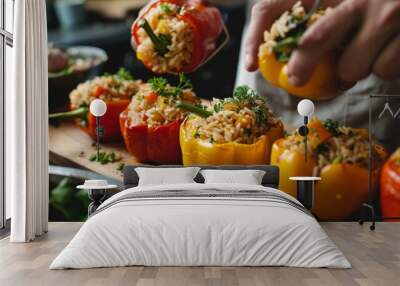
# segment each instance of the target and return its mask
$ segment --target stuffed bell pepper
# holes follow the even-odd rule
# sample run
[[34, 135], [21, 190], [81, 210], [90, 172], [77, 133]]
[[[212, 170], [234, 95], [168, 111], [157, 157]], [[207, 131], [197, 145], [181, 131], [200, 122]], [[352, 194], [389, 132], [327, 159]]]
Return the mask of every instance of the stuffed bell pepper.
[[381, 208], [382, 214], [384, 218], [400, 218], [400, 147], [387, 161], [384, 165], [382, 171], [380, 185], [380, 194]]
[[60, 119], [75, 118], [77, 123], [91, 138], [96, 139], [96, 119], [89, 111], [90, 103], [95, 99], [101, 99], [107, 104], [107, 110], [105, 115], [100, 118], [100, 124], [104, 129], [104, 133], [100, 140], [104, 142], [117, 141], [121, 139], [121, 134], [119, 126], [119, 116], [121, 112], [125, 110], [132, 98], [140, 88], [141, 81], [136, 80], [124, 69], [120, 69], [116, 75], [106, 74], [80, 84], [70, 94], [70, 105], [71, 111], [67, 112], [53, 114], [49, 115], [49, 119]]
[[259, 68], [264, 78], [272, 84], [285, 90], [291, 94], [301, 97], [313, 99], [321, 99], [328, 98], [336, 94], [338, 88], [337, 79], [335, 71], [335, 62], [333, 54], [328, 54], [322, 58], [308, 82], [303, 86], [299, 87], [291, 85], [288, 80], [287, 67], [291, 54], [296, 47], [298, 41], [308, 27], [320, 19], [328, 10], [319, 10], [307, 20], [303, 20], [306, 14], [301, 2], [297, 2], [290, 11], [286, 11], [281, 17], [274, 22], [269, 31], [265, 31], [264, 36], [264, 42], [259, 49]]
[[208, 164], [213, 165], [242, 164], [246, 165], [253, 164], [269, 164], [271, 144], [277, 139], [283, 136], [283, 126], [280, 120], [273, 115], [271, 111], [266, 105], [265, 100], [245, 85], [236, 89], [232, 98], [227, 98], [222, 100], [214, 99], [209, 109], [197, 110], [191, 110], [193, 114], [190, 115], [181, 126], [180, 137], [184, 165], [204, 165]]
[[144, 7], [132, 27], [132, 38], [136, 51], [137, 58], [144, 63], [147, 68], [156, 73], [167, 73], [190, 72], [198, 68], [210, 55], [216, 48], [216, 42], [223, 29], [223, 21], [222, 16], [218, 9], [212, 6], [202, 4], [200, 0], [154, 0]]
[[[297, 131], [293, 134], [278, 140], [272, 145], [271, 164], [280, 166], [280, 182], [279, 189], [295, 197], [297, 194], [295, 182], [288, 180], [292, 176], [321, 176], [321, 181], [316, 184], [314, 207], [312, 210], [319, 219], [346, 219], [359, 210], [360, 206], [367, 200], [369, 175], [368, 166], [369, 143], [367, 130], [340, 126], [334, 120], [327, 120], [323, 122], [315, 118], [308, 124], [309, 132], [308, 137], [308, 157], [305, 161], [305, 148], [304, 139]], [[379, 170], [388, 154], [381, 145], [374, 144], [373, 155], [376, 160], [374, 161], [372, 182], [373, 186], [377, 185], [377, 178]]]
[[194, 106], [200, 104], [200, 100], [195, 94], [189, 81], [181, 73], [179, 83], [176, 87], [169, 85], [165, 78], [153, 78], [148, 83], [143, 85], [137, 94], [133, 97], [131, 102], [124, 112], [120, 116], [120, 127], [128, 152], [135, 156], [138, 161], [159, 164], [172, 164], [181, 162], [181, 152], [179, 142], [179, 128], [184, 119], [188, 114], [188, 112], [179, 108], [178, 104], [182, 103], [189, 104]]

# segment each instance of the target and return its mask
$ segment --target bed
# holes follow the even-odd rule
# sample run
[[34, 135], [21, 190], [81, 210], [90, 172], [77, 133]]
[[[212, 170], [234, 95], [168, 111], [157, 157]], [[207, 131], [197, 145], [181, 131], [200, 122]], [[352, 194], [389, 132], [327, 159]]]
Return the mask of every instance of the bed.
[[[296, 200], [277, 189], [279, 181], [279, 168], [272, 166], [201, 166], [201, 170], [212, 169], [263, 170], [262, 185], [205, 183], [200, 172], [195, 178], [195, 183], [142, 186], [138, 186], [137, 166], [127, 166], [124, 170], [124, 190], [105, 201], [85, 223], [69, 244], [50, 265], [50, 269], [110, 267], [141, 265], [148, 266], [273, 266], [351, 268], [350, 264], [343, 254], [330, 239], [313, 216]], [[168, 168], [177, 166], [164, 166]]]

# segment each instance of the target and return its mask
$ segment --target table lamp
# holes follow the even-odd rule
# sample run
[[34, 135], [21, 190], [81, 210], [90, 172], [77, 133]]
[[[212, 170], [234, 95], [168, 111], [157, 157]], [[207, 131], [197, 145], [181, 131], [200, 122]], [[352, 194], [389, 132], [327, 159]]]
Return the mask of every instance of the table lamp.
[[309, 118], [314, 112], [314, 105], [312, 101], [308, 99], [303, 99], [305, 100], [302, 100], [298, 103], [297, 110], [300, 115], [304, 117], [304, 125], [300, 127], [298, 131], [301, 136], [304, 136], [305, 152], [305, 161], [307, 161], [307, 136], [309, 132], [307, 125], [308, 125]]
[[99, 148], [100, 137], [104, 136], [104, 132], [105, 132], [104, 128], [100, 125], [100, 118], [105, 114], [107, 110], [107, 106], [105, 102], [100, 99], [96, 99], [91, 102], [90, 107], [90, 112], [96, 119], [96, 137], [97, 157], [97, 162], [99, 159]]

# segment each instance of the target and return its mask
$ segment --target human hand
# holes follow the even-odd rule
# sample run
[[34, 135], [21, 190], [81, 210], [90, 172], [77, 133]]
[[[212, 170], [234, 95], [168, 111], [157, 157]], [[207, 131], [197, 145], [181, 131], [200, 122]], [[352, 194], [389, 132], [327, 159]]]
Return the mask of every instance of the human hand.
[[288, 68], [289, 79], [293, 85], [305, 85], [316, 65], [323, 55], [330, 51], [341, 49], [337, 63], [337, 72], [340, 79], [345, 82], [354, 83], [372, 73], [384, 79], [393, 79], [400, 76], [400, 59], [399, 55], [400, 47], [400, 0], [346, 0], [341, 3], [327, 15], [308, 29], [300, 41], [298, 48], [293, 52]]
[[[310, 77], [316, 65], [326, 53], [340, 49], [342, 52], [339, 56], [337, 69], [338, 75], [343, 82], [353, 83], [367, 76], [371, 72], [383, 78], [394, 78], [400, 76], [400, 58], [396, 56], [396, 52], [400, 50], [400, 0], [384, 0], [380, 1], [372, 0], [328, 0], [323, 2], [324, 6], [336, 7], [330, 13], [310, 27], [299, 42], [299, 46], [293, 53], [289, 62], [288, 70], [289, 78], [292, 84], [300, 86], [305, 84]], [[263, 42], [263, 33], [284, 11], [289, 10], [296, 0], [281, 1], [277, 0], [265, 0], [254, 6], [246, 47], [246, 68], [250, 71], [256, 70], [258, 66], [257, 61], [258, 46]], [[313, 1], [302, 1], [306, 8], [310, 7]]]

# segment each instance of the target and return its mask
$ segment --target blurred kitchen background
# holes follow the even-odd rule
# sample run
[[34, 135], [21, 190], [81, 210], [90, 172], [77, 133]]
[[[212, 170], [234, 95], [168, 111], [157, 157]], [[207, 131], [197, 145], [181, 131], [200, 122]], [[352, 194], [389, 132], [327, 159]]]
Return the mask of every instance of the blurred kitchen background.
[[[146, 80], [153, 76], [136, 58], [130, 44], [130, 28], [139, 11], [148, 1], [141, 0], [47, 0], [47, 9], [49, 52], [49, 112], [63, 111], [69, 109], [69, 94], [78, 84], [105, 72], [112, 73], [123, 67], [130, 71], [135, 78]], [[211, 2], [216, 5], [222, 12], [231, 37], [230, 41], [219, 54], [204, 66], [195, 72], [188, 75], [192, 82], [199, 96], [206, 99], [227, 97], [231, 95], [234, 85], [242, 32], [245, 20], [246, 0], [216, 0]], [[112, 178], [92, 172], [84, 165], [78, 165], [54, 151], [55, 147], [50, 139], [50, 199], [49, 211], [50, 221], [82, 221], [86, 219], [89, 200], [85, 190], [77, 191], [75, 187], [87, 179], [105, 178], [111, 183], [121, 184]], [[61, 149], [73, 148], [66, 141]], [[52, 129], [50, 133], [50, 138], [55, 134], [51, 133], [58, 129]]]
[[[96, 54], [103, 63], [87, 72], [77, 78], [57, 77], [53, 76], [50, 80], [50, 90], [49, 98], [51, 111], [61, 107], [68, 103], [68, 93], [75, 87], [76, 83], [104, 72], [116, 72], [119, 67], [126, 67], [136, 78], [145, 80], [152, 76], [137, 59], [130, 45], [130, 28], [141, 7], [146, 4], [148, 0], [47, 0], [48, 26], [48, 40], [52, 46], [65, 49], [74, 47], [74, 52], [80, 52], [79, 46], [86, 46], [99, 48], [101, 50], [85, 50], [84, 53], [90, 55]], [[245, 19], [245, 0], [221, 0], [212, 2], [216, 4], [223, 14], [228, 29], [231, 35], [231, 39], [229, 43], [220, 53], [204, 66], [195, 72], [189, 75], [199, 96], [208, 99], [215, 97], [219, 98], [230, 96], [234, 86], [241, 38]]]

